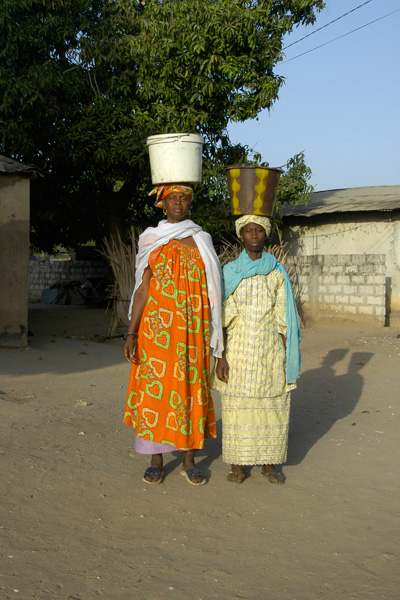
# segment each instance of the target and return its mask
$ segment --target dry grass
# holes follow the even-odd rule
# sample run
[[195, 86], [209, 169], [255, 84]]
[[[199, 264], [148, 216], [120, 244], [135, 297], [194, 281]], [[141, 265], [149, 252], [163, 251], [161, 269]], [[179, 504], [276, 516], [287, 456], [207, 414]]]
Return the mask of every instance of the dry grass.
[[238, 243], [234, 244], [224, 239], [223, 238], [218, 257], [222, 267], [226, 264], [238, 258], [239, 255], [242, 249], [241, 245]]
[[277, 260], [283, 265], [288, 273], [289, 277], [293, 284], [293, 279], [294, 273], [293, 266], [287, 264], [287, 260], [288, 251], [286, 242], [279, 245], [275, 244], [268, 247], [266, 251], [274, 255]]
[[129, 321], [128, 316], [128, 310], [132, 292], [134, 288], [135, 278], [136, 243], [137, 233], [134, 227], [131, 227], [130, 236], [130, 243], [125, 244], [118, 231], [116, 236], [109, 239], [104, 239], [104, 249], [103, 254], [107, 259], [112, 269], [114, 277], [114, 283], [109, 289], [112, 306], [113, 316], [111, 320], [109, 332], [110, 337], [116, 334], [119, 327], [128, 325]]

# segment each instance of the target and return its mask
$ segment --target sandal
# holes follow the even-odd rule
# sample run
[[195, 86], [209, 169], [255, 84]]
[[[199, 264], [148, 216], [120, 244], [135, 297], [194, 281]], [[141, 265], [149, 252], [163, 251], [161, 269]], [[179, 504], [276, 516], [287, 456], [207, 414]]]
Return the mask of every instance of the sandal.
[[[286, 479], [284, 475], [278, 471], [274, 470], [274, 471], [267, 472], [261, 471], [261, 474], [268, 479], [269, 482], [273, 484], [284, 484]], [[270, 479], [270, 475], [271, 476], [276, 480]]]
[[[153, 485], [157, 485], [161, 483], [163, 478], [163, 470], [158, 467], [149, 466], [146, 470], [142, 479], [142, 481], [148, 484]], [[152, 477], [152, 478], [156, 477], [158, 478], [154, 480], [150, 480], [146, 479], [146, 475], [148, 477]]]
[[[202, 472], [199, 468], [188, 468], [186, 471], [184, 470], [181, 471], [181, 475], [185, 477], [189, 484], [196, 486], [200, 486], [205, 484], [208, 482], [207, 481]], [[196, 482], [191, 479], [195, 478], [199, 478], [200, 477], [203, 479], [199, 482]]]
[[246, 476], [243, 470], [237, 471], [232, 471], [232, 470], [228, 473], [227, 480], [230, 482], [236, 483], [240, 484], [245, 480]]

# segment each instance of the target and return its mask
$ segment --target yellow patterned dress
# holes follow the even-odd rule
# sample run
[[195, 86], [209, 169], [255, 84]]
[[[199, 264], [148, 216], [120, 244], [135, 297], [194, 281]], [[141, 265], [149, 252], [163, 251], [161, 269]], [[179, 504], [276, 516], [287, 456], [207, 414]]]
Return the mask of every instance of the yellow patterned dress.
[[290, 408], [290, 392], [297, 385], [287, 384], [285, 378], [285, 351], [281, 334], [286, 335], [284, 279], [282, 273], [275, 268], [267, 275], [256, 275], [242, 280], [236, 289], [223, 303], [223, 327], [227, 327], [227, 345], [226, 356], [229, 366], [229, 380], [227, 384], [218, 380], [215, 376], [213, 385], [221, 394], [222, 406], [223, 444], [223, 459], [225, 463], [243, 465], [270, 464], [280, 464], [286, 461]]
[[199, 250], [188, 246], [175, 239], [151, 253], [149, 263], [152, 272], [147, 303], [142, 315], [135, 352], [135, 362], [132, 366], [127, 398], [124, 423], [134, 427], [136, 432], [136, 451], [153, 454], [174, 449], [186, 450], [203, 448], [205, 437], [216, 438], [216, 426], [213, 404], [209, 386], [209, 307], [205, 269]]

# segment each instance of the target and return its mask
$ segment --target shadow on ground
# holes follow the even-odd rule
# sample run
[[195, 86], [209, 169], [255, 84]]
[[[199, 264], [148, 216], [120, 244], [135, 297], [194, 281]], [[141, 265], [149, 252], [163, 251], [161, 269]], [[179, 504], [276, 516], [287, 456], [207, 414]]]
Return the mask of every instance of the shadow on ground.
[[335, 366], [347, 357], [349, 350], [342, 348], [329, 350], [320, 367], [304, 372], [299, 379], [297, 390], [292, 394], [291, 417], [288, 452], [288, 464], [292, 465], [299, 464], [315, 444], [330, 431], [337, 420], [345, 418], [353, 412], [361, 396], [364, 381], [361, 371], [374, 355], [369, 352], [355, 352], [350, 355], [346, 373], [337, 376]]
[[107, 339], [111, 317], [111, 312], [103, 308], [88, 306], [45, 305], [30, 305], [29, 310], [28, 326], [30, 334], [28, 338], [29, 346], [24, 349], [14, 349], [0, 348], [2, 373], [14, 376], [25, 375], [54, 374], [71, 374], [97, 370], [115, 366], [119, 366], [125, 363], [122, 352], [123, 341], [122, 335], [115, 339]]

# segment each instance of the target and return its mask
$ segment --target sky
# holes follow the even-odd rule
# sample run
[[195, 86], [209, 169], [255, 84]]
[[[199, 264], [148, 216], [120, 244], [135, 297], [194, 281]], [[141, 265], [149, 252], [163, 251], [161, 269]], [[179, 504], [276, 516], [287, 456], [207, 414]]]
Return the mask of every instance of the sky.
[[[229, 125], [228, 129], [232, 142], [245, 144], [260, 153], [272, 168], [281, 166], [297, 153], [304, 151], [306, 162], [312, 171], [311, 183], [316, 191], [369, 186], [400, 185], [400, 9], [400, 0], [371, 0], [365, 5], [286, 50], [284, 60], [276, 66], [275, 72], [285, 77], [285, 83], [280, 90], [279, 98], [269, 112], [263, 110], [256, 119]], [[296, 28], [283, 42], [286, 46], [363, 4], [367, 0], [326, 0], [326, 8], [317, 15], [316, 23], [312, 26]], [[391, 15], [293, 60], [297, 56], [394, 11]]]

